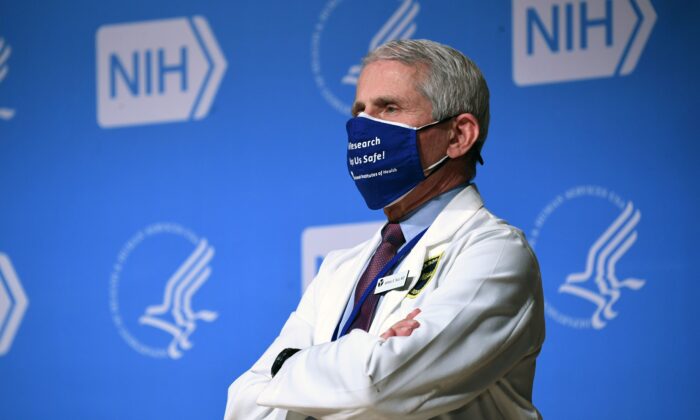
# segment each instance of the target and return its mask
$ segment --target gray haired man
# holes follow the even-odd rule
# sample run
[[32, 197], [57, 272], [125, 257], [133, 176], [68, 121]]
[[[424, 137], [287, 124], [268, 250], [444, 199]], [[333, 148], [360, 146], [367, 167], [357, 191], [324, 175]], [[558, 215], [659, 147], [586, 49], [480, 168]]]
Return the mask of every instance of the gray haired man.
[[331, 252], [277, 338], [257, 362], [230, 386], [225, 419], [346, 418], [371, 419], [536, 419], [541, 417], [531, 400], [536, 358], [544, 340], [543, 298], [538, 264], [521, 231], [494, 216], [485, 208], [473, 180], [487, 133], [489, 120], [489, 91], [478, 67], [457, 50], [428, 40], [399, 40], [383, 45], [365, 57], [348, 128], [348, 171], [369, 208], [383, 210], [388, 222], [371, 238], [357, 247]]

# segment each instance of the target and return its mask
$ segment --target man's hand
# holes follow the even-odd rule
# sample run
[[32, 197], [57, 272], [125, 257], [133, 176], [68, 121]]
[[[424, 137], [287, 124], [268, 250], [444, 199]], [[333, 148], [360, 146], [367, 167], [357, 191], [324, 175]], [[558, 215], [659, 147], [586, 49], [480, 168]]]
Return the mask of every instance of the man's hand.
[[420, 326], [419, 322], [413, 319], [421, 312], [420, 309], [416, 308], [411, 312], [402, 320], [396, 323], [385, 332], [380, 337], [385, 340], [391, 337], [398, 336], [410, 336], [414, 330]]

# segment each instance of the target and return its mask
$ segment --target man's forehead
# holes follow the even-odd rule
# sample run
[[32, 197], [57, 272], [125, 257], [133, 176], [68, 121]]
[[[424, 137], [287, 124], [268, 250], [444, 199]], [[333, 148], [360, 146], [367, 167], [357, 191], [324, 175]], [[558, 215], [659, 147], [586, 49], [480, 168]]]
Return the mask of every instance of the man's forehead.
[[364, 65], [362, 69], [358, 81], [359, 85], [362, 81], [371, 78], [380, 78], [386, 81], [399, 81], [404, 82], [409, 78], [415, 83], [421, 80], [427, 72], [427, 66], [420, 63], [413, 63], [409, 64], [398, 60], [377, 60]]
[[423, 76], [423, 72], [421, 68], [394, 60], [379, 60], [381, 61], [371, 62], [364, 67], [359, 77], [356, 92], [356, 100], [361, 101], [383, 101], [392, 100], [394, 101], [405, 100], [419, 92], [418, 87], [419, 83]]

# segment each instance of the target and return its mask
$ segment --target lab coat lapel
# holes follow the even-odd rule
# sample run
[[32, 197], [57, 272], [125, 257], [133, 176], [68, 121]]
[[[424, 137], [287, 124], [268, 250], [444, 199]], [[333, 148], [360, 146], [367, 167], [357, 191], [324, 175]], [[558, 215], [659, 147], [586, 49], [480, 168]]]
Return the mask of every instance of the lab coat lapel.
[[325, 309], [319, 312], [323, 314], [328, 314], [328, 316], [320, 317], [318, 327], [319, 329], [321, 342], [331, 341], [334, 332], [344, 313], [347, 303], [350, 298], [355, 286], [365, 267], [381, 240], [381, 228], [366, 244], [352, 263], [348, 264], [332, 274], [334, 278], [328, 279], [332, 284], [331, 290], [320, 297], [325, 301], [321, 304]]

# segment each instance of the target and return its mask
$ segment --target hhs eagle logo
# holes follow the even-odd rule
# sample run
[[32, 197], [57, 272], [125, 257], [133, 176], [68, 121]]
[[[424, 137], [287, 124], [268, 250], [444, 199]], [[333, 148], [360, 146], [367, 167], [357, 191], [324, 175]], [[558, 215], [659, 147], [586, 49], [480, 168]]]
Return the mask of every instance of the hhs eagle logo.
[[607, 321], [611, 320], [617, 316], [617, 312], [613, 309], [613, 305], [620, 299], [622, 289], [638, 290], [644, 286], [645, 280], [634, 278], [618, 279], [616, 272], [616, 266], [619, 261], [636, 241], [638, 235], [635, 229], [641, 218], [640, 211], [634, 209], [632, 202], [629, 202], [623, 211], [595, 242], [591, 247], [587, 255], [585, 271], [568, 275], [564, 284], [560, 285], [559, 291], [563, 293], [569, 293], [592, 302], [596, 307], [591, 319], [592, 327], [599, 330], [606, 325]]
[[[2, 83], [7, 76], [9, 72], [9, 66], [8, 62], [12, 51], [11, 46], [5, 42], [4, 38], [0, 38], [0, 83]], [[4, 107], [0, 107], [0, 120], [9, 120], [13, 118], [15, 114], [15, 110], [10, 108]]]
[[[416, 30], [417, 26], [414, 20], [420, 9], [420, 5], [412, 0], [403, 0], [401, 4], [398, 8], [374, 36], [370, 42], [368, 52], [375, 50], [379, 46], [396, 39], [410, 39]], [[343, 84], [356, 85], [362, 68], [361, 64], [355, 64], [350, 67], [347, 74], [341, 80]]]
[[[216, 252], [205, 238], [200, 238], [188, 229], [172, 223], [157, 223], [147, 227], [132, 237], [122, 248], [115, 263], [110, 282], [110, 306], [114, 323], [123, 339], [137, 352], [152, 357], [178, 359], [183, 356], [183, 352], [192, 348], [191, 337], [197, 328], [199, 321], [213, 322], [219, 314], [209, 310], [195, 310], [192, 306], [193, 297], [208, 280], [212, 272], [210, 264]], [[153, 304], [158, 301], [158, 296], [162, 296], [160, 303]]]
[[[194, 251], [169, 279], [166, 285], [162, 303], [158, 305], [147, 306], [144, 314], [139, 319], [139, 323], [159, 329], [173, 336], [172, 340], [168, 348], [168, 355], [173, 359], [182, 357], [182, 350], [189, 350], [192, 346], [189, 337], [196, 329], [196, 322], [200, 320], [210, 322], [215, 320], [219, 314], [207, 310], [193, 311], [191, 301], [193, 296], [209, 277], [211, 273], [209, 263], [214, 255], [214, 248], [208, 245], [206, 240], [202, 238]], [[165, 319], [168, 315], [172, 317], [172, 321]]]
[[[555, 320], [570, 327], [601, 329], [618, 316], [617, 304], [627, 291], [639, 291], [645, 284], [645, 280], [635, 277], [619, 276], [618, 266], [639, 238], [637, 228], [641, 219], [641, 213], [630, 200], [626, 202], [613, 192], [599, 186], [582, 186], [573, 188], [558, 196], [541, 212], [530, 235], [532, 248], [538, 247], [538, 254], [543, 264], [542, 269], [545, 286], [546, 313]], [[577, 238], [589, 238], [590, 242], [575, 243]], [[639, 268], [631, 265], [633, 271]], [[611, 213], [611, 203], [615, 210]], [[629, 263], [625, 270], [630, 270]]]
[[[325, 100], [334, 108], [346, 116], [350, 113], [350, 104], [353, 100], [355, 87], [362, 67], [360, 61], [365, 54], [390, 41], [398, 39], [409, 39], [415, 34], [417, 27], [416, 19], [420, 11], [420, 4], [415, 0], [402, 0], [395, 2], [379, 2], [367, 0], [348, 2], [341, 0], [329, 0], [320, 14], [311, 38], [311, 68], [316, 84]], [[356, 30], [349, 36], [348, 27], [358, 26], [359, 22], [361, 27]]]

